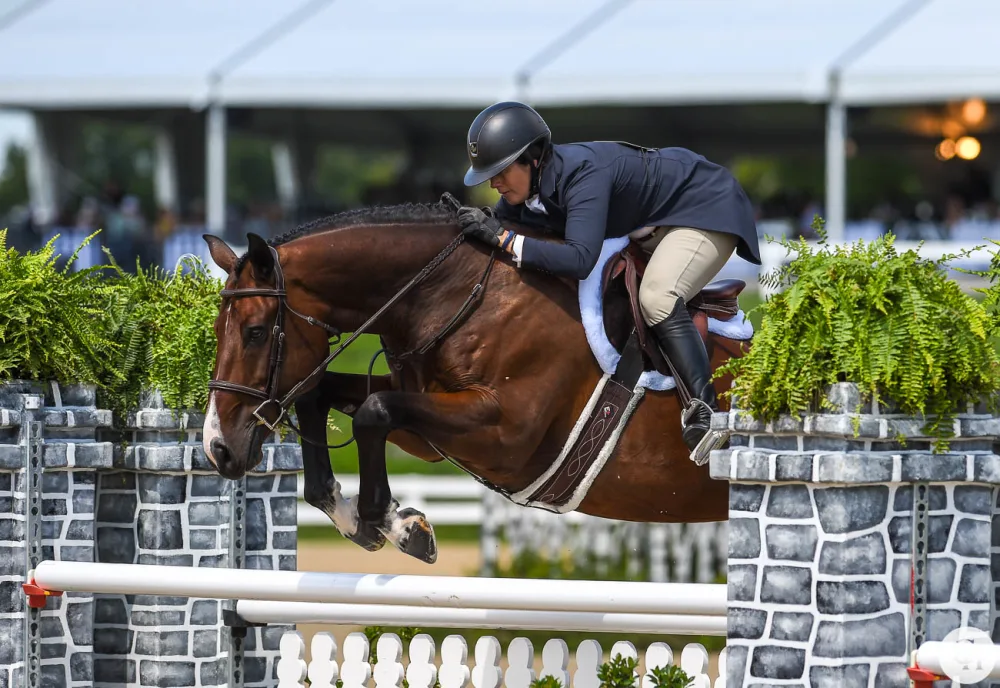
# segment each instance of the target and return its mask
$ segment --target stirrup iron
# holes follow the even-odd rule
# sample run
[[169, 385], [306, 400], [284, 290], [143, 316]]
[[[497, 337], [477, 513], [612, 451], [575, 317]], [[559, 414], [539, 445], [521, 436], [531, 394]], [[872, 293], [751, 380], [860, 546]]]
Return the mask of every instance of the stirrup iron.
[[709, 460], [711, 452], [723, 448], [728, 442], [732, 432], [728, 430], [709, 429], [698, 443], [694, 450], [690, 453], [689, 457], [697, 466], [702, 466]]
[[681, 421], [682, 429], [687, 427], [691, 418], [699, 404], [707, 409], [710, 415], [709, 421], [710, 425], [701, 439], [689, 455], [690, 460], [700, 467], [709, 460], [711, 452], [722, 448], [726, 445], [732, 433], [727, 429], [722, 430], [711, 428], [711, 415], [716, 412], [703, 400], [696, 398], [692, 398], [690, 403], [681, 414]]

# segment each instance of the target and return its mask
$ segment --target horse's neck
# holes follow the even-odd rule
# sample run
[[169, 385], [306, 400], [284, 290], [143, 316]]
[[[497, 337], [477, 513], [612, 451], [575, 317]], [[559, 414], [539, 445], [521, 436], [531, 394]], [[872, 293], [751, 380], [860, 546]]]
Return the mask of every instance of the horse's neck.
[[[329, 317], [345, 331], [354, 331], [369, 319], [426, 267], [455, 236], [456, 229], [437, 225], [387, 225], [349, 227], [296, 240], [296, 263], [302, 264], [297, 272], [303, 285], [324, 301], [329, 309]], [[396, 339], [408, 339], [415, 336], [416, 322], [426, 313], [424, 307], [447, 292], [449, 283], [462, 279], [469, 267], [454, 254], [436, 268], [427, 278], [409, 292], [366, 331]]]

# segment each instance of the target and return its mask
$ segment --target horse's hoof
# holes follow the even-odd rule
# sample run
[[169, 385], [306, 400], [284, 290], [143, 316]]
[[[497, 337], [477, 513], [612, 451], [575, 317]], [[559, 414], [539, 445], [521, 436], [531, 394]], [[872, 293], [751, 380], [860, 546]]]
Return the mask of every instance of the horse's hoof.
[[366, 550], [372, 552], [380, 550], [386, 544], [386, 536], [374, 525], [359, 521], [356, 532], [352, 536], [347, 536], [349, 540], [357, 544]]
[[402, 523], [402, 534], [397, 543], [398, 549], [405, 553], [429, 564], [435, 563], [437, 558], [437, 547], [433, 528], [422, 513], [411, 507], [398, 511], [398, 517]]

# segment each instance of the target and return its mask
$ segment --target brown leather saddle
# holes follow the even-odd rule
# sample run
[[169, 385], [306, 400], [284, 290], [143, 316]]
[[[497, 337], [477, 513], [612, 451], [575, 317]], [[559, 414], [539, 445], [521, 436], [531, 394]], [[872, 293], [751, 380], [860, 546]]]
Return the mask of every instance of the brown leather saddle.
[[[673, 374], [660, 351], [655, 336], [649, 329], [642, 316], [639, 304], [639, 287], [648, 262], [647, 256], [635, 242], [631, 241], [624, 249], [610, 258], [604, 268], [602, 278], [603, 319], [607, 335], [613, 346], [622, 353], [634, 329], [643, 355], [643, 369], [654, 369], [667, 377]], [[741, 279], [724, 279], [710, 283], [688, 302], [688, 308], [696, 327], [707, 345], [708, 338], [708, 318], [713, 317], [719, 320], [729, 320], [739, 312], [738, 297], [747, 284]]]

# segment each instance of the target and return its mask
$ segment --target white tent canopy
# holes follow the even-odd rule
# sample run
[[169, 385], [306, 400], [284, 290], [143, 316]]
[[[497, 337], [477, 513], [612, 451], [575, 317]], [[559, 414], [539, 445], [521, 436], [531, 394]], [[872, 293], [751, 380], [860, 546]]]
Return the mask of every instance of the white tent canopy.
[[[476, 106], [516, 96], [537, 104], [614, 103], [620, 104], [791, 101], [828, 101], [830, 70], [846, 55], [841, 92], [852, 102], [1000, 94], [1000, 49], [991, 32], [1000, 19], [1000, 5], [990, 0], [515, 0], [499, 5], [483, 0], [296, 0], [289, 2], [259, 0], [0, 0], [0, 106], [32, 108], [201, 107], [207, 102], [254, 107], [353, 107]], [[867, 39], [872, 44], [854, 55], [850, 52]]]
[[284, 3], [267, 0], [143, 0], [136, 2], [117, 0], [30, 0], [17, 18], [0, 26], [0, 106], [18, 106], [27, 108], [186, 107], [205, 102], [213, 71], [287, 15], [290, 8]]
[[537, 104], [608, 103], [687, 103], [757, 101], [825, 101], [829, 96], [829, 66], [902, 4], [903, 0], [760, 0], [735, 2], [728, 0], [632, 0], [588, 35], [583, 36], [531, 77], [530, 96]]
[[942, 101], [972, 97], [1000, 98], [1000, 4], [995, 0], [931, 0], [843, 69], [841, 96], [845, 103], [870, 105]]
[[590, 13], [608, 0], [512, 0], [496, 5], [478, 0], [335, 0], [227, 73], [220, 83], [219, 98], [225, 104], [279, 106], [352, 106], [357, 105], [478, 106], [515, 95], [515, 72], [518, 64], [554, 41], [579, 17]]

